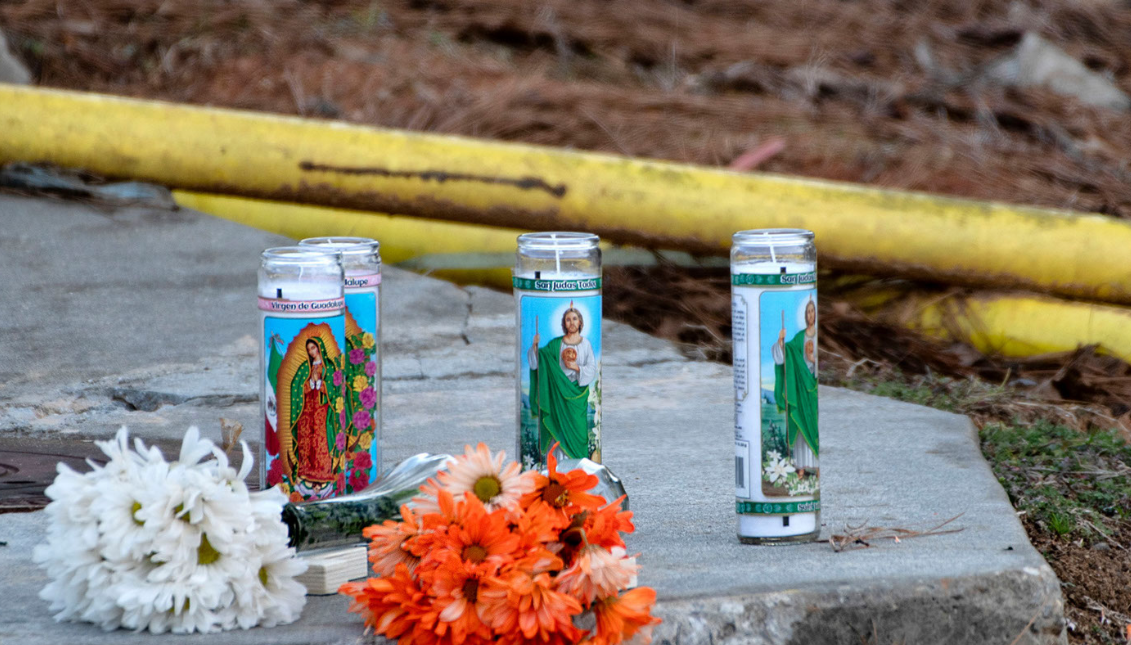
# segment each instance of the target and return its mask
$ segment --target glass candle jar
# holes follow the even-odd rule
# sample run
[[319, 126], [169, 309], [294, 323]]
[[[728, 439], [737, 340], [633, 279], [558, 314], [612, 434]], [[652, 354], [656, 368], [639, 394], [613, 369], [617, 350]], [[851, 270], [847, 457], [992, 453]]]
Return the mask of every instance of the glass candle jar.
[[557, 459], [588, 458], [599, 463], [602, 455], [601, 394], [601, 254], [598, 235], [577, 232], [539, 232], [519, 235], [513, 280], [516, 308], [517, 351], [517, 452], [524, 469], [541, 468], [550, 449], [556, 450]]
[[259, 459], [261, 487], [280, 485], [292, 501], [322, 499], [343, 492], [344, 431], [343, 358], [345, 327], [342, 266], [337, 254], [307, 247], [276, 247], [263, 252], [258, 277], [258, 304], [260, 312], [260, 344], [261, 406], [265, 431]]
[[731, 256], [733, 357], [735, 400], [735, 473], [738, 538], [745, 544], [770, 544], [816, 540], [820, 530], [819, 446], [817, 393], [818, 389], [816, 254], [811, 231], [799, 229], [765, 229], [739, 232], [733, 235]]
[[348, 473], [344, 491], [349, 494], [362, 489], [382, 473], [382, 430], [381, 325], [380, 321], [382, 272], [378, 241], [369, 238], [357, 237], [318, 237], [301, 240], [300, 245], [339, 253], [344, 273], [345, 321], [345, 358], [343, 368], [345, 387], [345, 409], [347, 413], [345, 469]]

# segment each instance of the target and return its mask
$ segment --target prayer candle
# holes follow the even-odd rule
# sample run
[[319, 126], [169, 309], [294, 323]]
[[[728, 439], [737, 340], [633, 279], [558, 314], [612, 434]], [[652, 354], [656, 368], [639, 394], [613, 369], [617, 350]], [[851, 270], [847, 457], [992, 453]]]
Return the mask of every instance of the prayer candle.
[[817, 380], [818, 369], [817, 324], [816, 255], [812, 231], [796, 229], [768, 229], [737, 232], [733, 237], [731, 256], [733, 361], [735, 397], [735, 477], [738, 538], [747, 544], [773, 544], [816, 540], [820, 530], [820, 509]]
[[258, 304], [260, 312], [260, 362], [261, 406], [265, 435], [259, 455], [261, 487], [279, 485], [293, 502], [331, 497], [345, 491], [345, 414], [343, 362], [345, 327], [342, 266], [338, 254], [308, 247], [276, 247], [263, 252], [258, 278]]
[[601, 394], [601, 255], [598, 236], [588, 233], [566, 232], [538, 232], [519, 236], [513, 283], [516, 305], [517, 355], [517, 453], [524, 469], [540, 468], [545, 462], [547, 453], [556, 443], [558, 459], [587, 458], [599, 463], [602, 457]]
[[356, 237], [320, 237], [301, 240], [300, 245], [339, 253], [344, 274], [345, 322], [345, 358], [343, 362], [345, 408], [347, 413], [345, 470], [346, 474], [346, 493], [353, 493], [364, 488], [382, 473], [382, 405], [380, 295], [382, 276], [378, 242], [370, 238]]

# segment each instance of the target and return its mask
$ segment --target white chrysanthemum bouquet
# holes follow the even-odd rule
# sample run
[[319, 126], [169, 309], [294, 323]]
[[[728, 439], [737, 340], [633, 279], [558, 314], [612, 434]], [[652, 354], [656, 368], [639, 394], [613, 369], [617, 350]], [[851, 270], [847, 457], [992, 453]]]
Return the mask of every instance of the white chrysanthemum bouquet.
[[52, 502], [45, 508], [50, 520], [46, 544], [35, 547], [34, 560], [47, 571], [50, 581], [39, 595], [50, 603], [57, 620], [94, 622], [106, 630], [125, 628], [159, 632], [192, 633], [284, 624], [297, 620], [305, 603], [305, 588], [293, 578], [307, 568], [288, 546], [288, 532], [279, 516], [287, 498], [276, 488], [250, 494], [244, 481], [254, 462], [245, 443], [240, 471], [231, 467], [225, 454], [193, 427], [187, 431], [178, 460], [168, 464], [159, 450], [135, 440], [136, 451], [130, 449], [127, 429], [121, 428], [113, 441], [97, 442], [110, 461], [82, 475], [60, 463], [56, 480], [45, 492]]

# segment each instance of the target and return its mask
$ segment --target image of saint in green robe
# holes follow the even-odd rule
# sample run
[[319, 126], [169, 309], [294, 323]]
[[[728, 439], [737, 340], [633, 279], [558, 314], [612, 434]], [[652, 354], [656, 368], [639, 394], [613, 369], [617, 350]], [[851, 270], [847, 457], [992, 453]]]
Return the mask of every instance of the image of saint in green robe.
[[588, 441], [589, 433], [588, 414], [589, 386], [580, 386], [569, 378], [559, 363], [563, 338], [558, 336], [537, 350], [538, 369], [530, 369], [530, 401], [531, 413], [538, 418], [541, 451], [544, 456], [556, 440], [562, 449], [570, 458], [588, 458]]
[[788, 445], [792, 450], [798, 440], [803, 440], [809, 447], [815, 456], [819, 455], [817, 389], [817, 378], [810, 370], [805, 359], [805, 331], [801, 330], [783, 346], [784, 364], [774, 364], [775, 375], [774, 396], [779, 411], [784, 412], [787, 420], [786, 427], [786, 439]]

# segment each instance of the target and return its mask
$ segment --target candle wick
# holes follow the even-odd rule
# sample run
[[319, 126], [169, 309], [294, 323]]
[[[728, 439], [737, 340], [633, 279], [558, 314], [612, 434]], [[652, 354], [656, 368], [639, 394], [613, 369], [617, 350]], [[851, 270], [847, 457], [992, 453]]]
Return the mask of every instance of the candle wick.
[[540, 271], [535, 271], [535, 278], [536, 280], [540, 280]]
[[560, 278], [561, 272], [561, 266], [560, 251], [558, 247], [557, 242], [556, 234], [552, 234], [551, 239], [553, 240], [555, 251], [556, 273]]
[[282, 299], [283, 295], [282, 294], [282, 289], [277, 287], [276, 291], [276, 295], [277, 299]]

